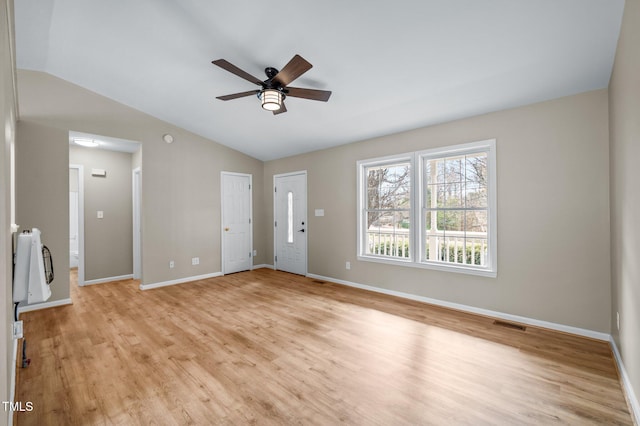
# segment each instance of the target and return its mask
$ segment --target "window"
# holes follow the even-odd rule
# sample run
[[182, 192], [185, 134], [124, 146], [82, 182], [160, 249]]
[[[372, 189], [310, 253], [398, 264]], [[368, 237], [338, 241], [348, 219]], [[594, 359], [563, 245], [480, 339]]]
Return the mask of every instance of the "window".
[[404, 259], [409, 259], [411, 237], [410, 233], [411, 211], [411, 186], [410, 181], [411, 161], [400, 161], [387, 164], [365, 166], [363, 171], [365, 179], [367, 201], [364, 210], [366, 217], [366, 240], [364, 250], [367, 255]]
[[491, 276], [496, 276], [496, 209], [495, 140], [489, 140], [389, 157], [358, 161], [358, 258], [362, 260], [383, 262]]
[[290, 190], [287, 194], [287, 243], [293, 243], [293, 194]]

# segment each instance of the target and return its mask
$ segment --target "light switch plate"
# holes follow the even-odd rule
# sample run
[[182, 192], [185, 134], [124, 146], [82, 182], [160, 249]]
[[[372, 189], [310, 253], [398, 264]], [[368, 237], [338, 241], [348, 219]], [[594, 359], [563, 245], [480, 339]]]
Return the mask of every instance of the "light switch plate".
[[13, 323], [13, 337], [14, 339], [18, 339], [23, 338], [23, 321], [20, 320]]

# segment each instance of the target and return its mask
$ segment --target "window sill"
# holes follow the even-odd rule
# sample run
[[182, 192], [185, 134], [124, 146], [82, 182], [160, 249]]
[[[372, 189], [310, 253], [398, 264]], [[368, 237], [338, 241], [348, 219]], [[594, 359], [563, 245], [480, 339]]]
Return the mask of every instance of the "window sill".
[[428, 269], [449, 272], [460, 273], [470, 275], [480, 276], [493, 278], [497, 277], [497, 271], [494, 269], [469, 267], [453, 265], [447, 265], [430, 262], [415, 262], [411, 260], [391, 259], [374, 256], [358, 255], [356, 259], [363, 261], [393, 265], [397, 266], [410, 267], [424, 269]]

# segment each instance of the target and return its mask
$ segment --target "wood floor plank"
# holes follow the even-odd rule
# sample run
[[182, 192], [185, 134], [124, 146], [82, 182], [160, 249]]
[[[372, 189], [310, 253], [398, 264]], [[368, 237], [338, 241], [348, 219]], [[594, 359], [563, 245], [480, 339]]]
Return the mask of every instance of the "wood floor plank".
[[78, 288], [72, 284], [73, 305], [22, 314], [31, 366], [18, 372], [17, 401], [33, 401], [34, 411], [15, 414], [15, 425], [185, 424], [273, 424], [328, 425], [339, 424], [524, 424], [633, 424], [608, 343], [532, 327], [521, 330], [495, 325], [493, 319], [271, 270], [262, 269], [141, 292], [136, 281], [128, 280]]

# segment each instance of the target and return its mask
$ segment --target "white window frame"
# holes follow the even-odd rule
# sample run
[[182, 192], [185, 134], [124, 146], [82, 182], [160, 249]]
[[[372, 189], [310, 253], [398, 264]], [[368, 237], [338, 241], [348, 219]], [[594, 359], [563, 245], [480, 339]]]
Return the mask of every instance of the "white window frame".
[[[414, 255], [416, 247], [413, 230], [415, 217], [413, 204], [415, 200], [414, 172], [415, 168], [415, 153], [407, 153], [405, 154], [382, 157], [366, 160], [361, 160], [357, 162], [358, 177], [358, 218], [357, 222], [358, 230], [358, 259], [375, 261], [383, 263], [410, 265], [414, 262]], [[366, 254], [366, 242], [367, 234], [363, 230], [363, 226], [367, 223], [366, 216], [367, 196], [366, 185], [367, 179], [365, 173], [366, 167], [373, 167], [406, 162], [410, 163], [410, 186], [411, 208], [410, 213], [411, 223], [410, 244], [409, 248], [410, 258], [392, 258], [388, 256], [384, 256], [372, 254]]]
[[[357, 161], [357, 189], [358, 193], [357, 210], [357, 260], [462, 273], [481, 276], [492, 277], [497, 277], [497, 187], [496, 164], [496, 139], [482, 141], [435, 148], [421, 151]], [[440, 158], [454, 155], [478, 153], [487, 152], [488, 196], [487, 202], [489, 229], [487, 237], [489, 246], [485, 266], [459, 264], [429, 261], [422, 258], [425, 252], [425, 243], [421, 230], [426, 228], [425, 219], [422, 214], [424, 190], [424, 158]], [[365, 168], [397, 163], [397, 162], [410, 162], [411, 172], [411, 195], [410, 258], [403, 259], [370, 254], [366, 254], [366, 240], [367, 236], [365, 231], [367, 198]]]

